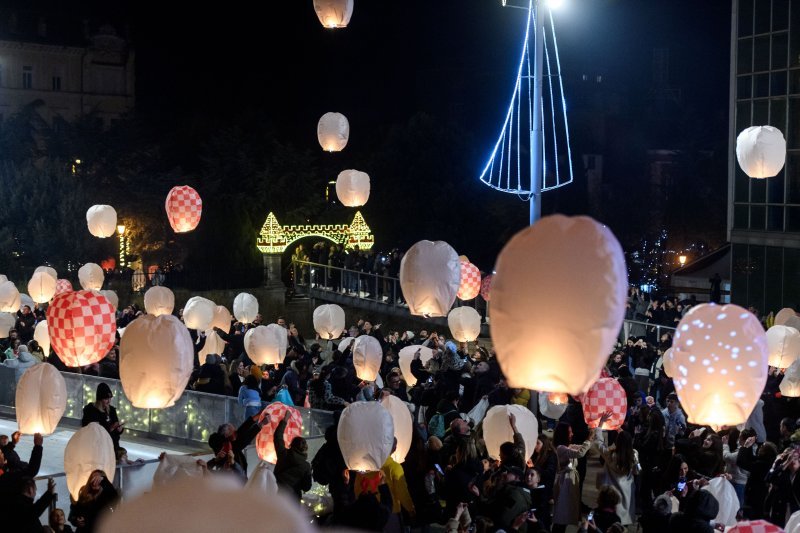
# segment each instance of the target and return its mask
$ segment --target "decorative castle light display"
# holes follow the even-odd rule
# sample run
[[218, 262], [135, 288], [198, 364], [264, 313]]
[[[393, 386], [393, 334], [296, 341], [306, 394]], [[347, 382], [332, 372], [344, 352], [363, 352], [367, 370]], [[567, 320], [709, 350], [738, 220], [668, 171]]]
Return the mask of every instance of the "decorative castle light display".
[[357, 245], [361, 251], [371, 249], [374, 243], [374, 238], [361, 213], [357, 211], [351, 224], [325, 225], [303, 225], [281, 226], [273, 213], [269, 213], [257, 239], [256, 245], [259, 251], [265, 254], [282, 254], [290, 244], [298, 240], [307, 237], [321, 237], [342, 245], [346, 249], [352, 249]]

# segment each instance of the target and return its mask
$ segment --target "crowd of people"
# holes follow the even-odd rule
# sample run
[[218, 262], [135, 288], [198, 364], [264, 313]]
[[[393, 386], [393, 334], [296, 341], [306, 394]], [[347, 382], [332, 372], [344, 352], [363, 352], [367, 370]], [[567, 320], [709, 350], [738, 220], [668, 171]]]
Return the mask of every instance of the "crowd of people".
[[[342, 337], [373, 336], [385, 353], [380, 371], [382, 385], [357, 379], [353, 363], [352, 342], [306, 340], [292, 321], [278, 316], [275, 322], [286, 328], [288, 349], [282, 365], [256, 366], [244, 350], [244, 332], [264, 321], [259, 315], [252, 325], [232, 322], [229, 331], [214, 330], [225, 342], [224, 350], [197, 358], [190, 385], [193, 390], [236, 397], [245, 416], [241, 427], [223, 424], [207, 440], [213, 459], [202, 463], [207, 472], [231, 472], [244, 480], [249, 472], [244, 451], [266, 422], [261, 412], [271, 401], [333, 411], [335, 423], [325, 431], [325, 442], [313, 458], [303, 437], [284, 443], [282, 425], [277, 428], [275, 477], [280, 488], [297, 500], [312, 487], [312, 480], [327, 487], [333, 500], [332, 513], [318, 519], [321, 524], [377, 531], [427, 530], [434, 523], [450, 531], [565, 531], [569, 525], [588, 532], [645, 531], [712, 531], [721, 504], [705, 487], [717, 477], [730, 484], [737, 496], [739, 519], [765, 519], [781, 527], [800, 506], [800, 439], [798, 399], [781, 398], [777, 391], [783, 374], [772, 369], [762, 397], [746, 425], [715, 429], [689, 424], [662, 364], [662, 355], [672, 342], [667, 330], [656, 339], [648, 329], [658, 324], [675, 322], [692, 302], [650, 298], [632, 289], [629, 300], [632, 317], [642, 309], [648, 321], [625, 330], [604, 371], [618, 380], [626, 392], [629, 406], [624, 424], [616, 432], [589, 429], [579, 400], [572, 397], [558, 421], [539, 416], [542, 429], [529, 456], [513, 415], [507, 420], [514, 439], [501, 445], [498, 457], [490, 456], [484, 442], [480, 411], [492, 406], [515, 404], [537, 410], [537, 392], [509, 387], [491, 347], [456, 343], [439, 330], [395, 331], [359, 318]], [[338, 414], [353, 402], [378, 400], [392, 394], [407, 404], [415, 422], [411, 447], [402, 465], [389, 457], [380, 471], [366, 474], [348, 470], [337, 439]], [[33, 480], [41, 461], [42, 437], [37, 435], [31, 460], [24, 464], [14, 452], [16, 435], [4, 443], [0, 436], [0, 514], [19, 517], [20, 531], [41, 531], [38, 519], [52, 501], [52, 488], [37, 500]], [[77, 531], [92, 531], [95, 518], [104, 510], [115, 505], [119, 495], [101, 470], [91, 474], [66, 517]], [[121, 461], [127, 461], [119, 440], [125, 429], [116, 416], [109, 386], [99, 385], [95, 401], [84, 408], [83, 423], [98, 422], [110, 433]], [[22, 309], [16, 329], [7, 341], [6, 360], [19, 358], [24, 344], [33, 355], [30, 336], [39, 310]], [[118, 379], [116, 347], [101, 362], [80, 371]], [[587, 501], [587, 465], [590, 458], [601, 464], [597, 478], [589, 481], [597, 490], [595, 501]], [[400, 349], [418, 345], [407, 376], [397, 362]], [[145, 312], [132, 305], [118, 313], [118, 327], [124, 327]], [[49, 523], [53, 531], [70, 531], [63, 511], [53, 509]], [[191, 330], [197, 355], [203, 351], [205, 335]], [[431, 349], [434, 355], [423, 364], [421, 346]], [[67, 371], [56, 355], [42, 358]]]

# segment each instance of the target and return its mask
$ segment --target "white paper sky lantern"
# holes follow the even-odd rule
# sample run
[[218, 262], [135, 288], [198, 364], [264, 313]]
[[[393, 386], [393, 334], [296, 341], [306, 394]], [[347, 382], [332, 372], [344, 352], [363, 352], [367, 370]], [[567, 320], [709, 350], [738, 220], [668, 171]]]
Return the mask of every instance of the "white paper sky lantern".
[[124, 392], [134, 407], [151, 409], [171, 407], [182, 394], [193, 370], [194, 351], [190, 334], [178, 318], [171, 315], [154, 316], [144, 315], [131, 322], [126, 328], [126, 332], [120, 343], [119, 373]]
[[782, 395], [788, 397], [796, 397], [800, 396], [800, 359], [796, 359], [786, 370], [783, 378], [779, 386], [779, 389]]
[[337, 431], [337, 436], [341, 451], [346, 464], [349, 469], [363, 472], [380, 470], [392, 451], [394, 436], [393, 420], [390, 412], [377, 402], [354, 402], [344, 409], [341, 415]]
[[79, 280], [82, 288], [86, 290], [101, 290], [104, 280], [104, 274], [102, 268], [95, 263], [86, 263], [79, 269], [78, 274]]
[[483, 433], [487, 451], [490, 457], [499, 459], [500, 446], [505, 442], [513, 442], [513, 432], [509, 419], [510, 414], [515, 415], [515, 424], [525, 443], [525, 459], [529, 458], [534, 452], [538, 436], [538, 423], [534, 414], [528, 408], [518, 405], [497, 405], [488, 410], [483, 421]]
[[538, 396], [539, 409], [542, 415], [553, 420], [559, 420], [566, 410], [568, 403], [559, 403], [557, 404], [551, 401], [549, 394], [545, 393], [539, 393]]
[[17, 385], [15, 400], [16, 417], [20, 431], [24, 434], [36, 434], [49, 435], [54, 432], [66, 408], [66, 402], [67, 396], [65, 380], [59, 371], [53, 366], [47, 363], [35, 365], [25, 370]]
[[198, 353], [199, 361], [205, 361], [205, 357], [210, 354], [215, 354], [220, 355], [224, 352], [225, 346], [225, 341], [212, 329], [205, 331], [206, 338], [202, 349]]
[[76, 291], [57, 295], [47, 309], [46, 314], [50, 341], [54, 350], [64, 364], [70, 367], [84, 366], [100, 361], [115, 344], [116, 332], [116, 319], [112, 306], [104, 296], [87, 291]]
[[390, 414], [393, 420], [394, 432], [394, 436], [397, 440], [396, 450], [391, 455], [394, 460], [399, 463], [403, 463], [410, 448], [414, 429], [412, 416], [405, 402], [393, 395], [389, 395], [381, 400], [381, 404]]
[[287, 336], [286, 330], [276, 324], [271, 324], [267, 326], [259, 326], [250, 329], [245, 333], [244, 342], [245, 351], [252, 361], [259, 365], [272, 365], [282, 363], [286, 354], [286, 346], [281, 339]]
[[214, 313], [216, 308], [216, 304], [210, 300], [199, 296], [194, 296], [189, 299], [184, 307], [183, 317], [186, 327], [190, 329], [203, 330], [208, 330], [214, 317]]
[[189, 186], [175, 186], [170, 191], [167, 196], [165, 203], [165, 207], [170, 225], [177, 234], [194, 230], [200, 222], [202, 211], [202, 199], [195, 189]]
[[457, 297], [462, 300], [470, 300], [475, 298], [480, 293], [481, 283], [481, 279], [480, 270], [473, 264], [468, 261], [461, 260], [461, 275], [459, 289], [457, 293]]
[[673, 379], [681, 404], [688, 416], [688, 422], [715, 427], [737, 425], [747, 420], [762, 392], [767, 379], [768, 353], [766, 334], [757, 318], [741, 307], [734, 305], [701, 304], [690, 309], [681, 320], [675, 334], [672, 349], [677, 371]]
[[58, 279], [57, 272], [54, 268], [47, 266], [40, 266], [35, 269], [34, 273], [43, 272], [45, 272], [52, 276], [53, 278]]
[[35, 272], [28, 283], [28, 290], [33, 301], [37, 303], [45, 303], [51, 300], [55, 294], [57, 279], [53, 277], [48, 273], [44, 272]]
[[318, 140], [323, 150], [330, 152], [338, 152], [342, 150], [346, 147], [349, 137], [349, 124], [348, 120], [343, 114], [335, 112], [327, 112], [319, 119], [317, 131]]
[[343, 28], [347, 26], [352, 15], [354, 0], [314, 0], [314, 8], [321, 24], [326, 28], [332, 29], [337, 28]]
[[174, 294], [170, 289], [162, 286], [152, 286], [144, 293], [144, 303], [146, 312], [155, 316], [167, 314], [171, 314], [174, 308]]
[[351, 169], [343, 171], [338, 175], [336, 182], [336, 188], [337, 196], [342, 205], [349, 207], [357, 207], [365, 205], [369, 198], [370, 190], [370, 180], [369, 175], [363, 172]]
[[370, 335], [361, 335], [355, 339], [353, 350], [353, 365], [355, 368], [356, 375], [359, 379], [367, 381], [375, 381], [380, 369], [383, 357], [383, 350], [378, 340]]
[[218, 328], [226, 333], [228, 333], [231, 328], [232, 318], [231, 314], [226, 307], [218, 304], [215, 308], [214, 316], [211, 324], [211, 328]]
[[67, 443], [64, 452], [64, 468], [69, 492], [73, 499], [77, 501], [80, 488], [86, 484], [92, 471], [101, 470], [105, 473], [108, 480], [113, 483], [115, 476], [116, 458], [113, 443], [108, 432], [95, 421], [75, 432]]
[[16, 323], [16, 319], [14, 315], [5, 312], [0, 314], [0, 339], [8, 338], [10, 329], [14, 328]]
[[787, 368], [796, 360], [800, 357], [800, 331], [792, 327], [777, 325], [768, 329], [766, 333], [769, 356], [768, 362], [770, 366], [781, 368]]
[[116, 311], [118, 308], [119, 300], [118, 296], [114, 290], [100, 290], [99, 293], [103, 295], [107, 299], [114, 309]]
[[21, 301], [19, 292], [13, 282], [9, 281], [0, 283], [0, 312], [5, 312], [16, 313], [20, 308]]
[[446, 316], [453, 304], [460, 284], [461, 267], [457, 252], [444, 241], [435, 242], [424, 240], [413, 245], [402, 258], [399, 274], [402, 292], [411, 314], [429, 317]]
[[[795, 511], [789, 518], [784, 529], [786, 533], [800, 533], [800, 511]], [[767, 533], [766, 531], [763, 533]]]
[[497, 351], [497, 357], [510, 386], [542, 391], [578, 394], [586, 391], [599, 375], [617, 338], [626, 308], [627, 272], [621, 246], [609, 229], [588, 217], [570, 217], [556, 215], [546, 217], [515, 235], [504, 247], [497, 259], [496, 272], [492, 280], [492, 321], [491, 336]]
[[108, 205], [94, 205], [87, 210], [86, 216], [88, 229], [93, 236], [101, 238], [106, 238], [114, 235], [117, 230], [117, 214], [114, 208]]
[[737, 137], [736, 152], [738, 162], [743, 171], [751, 178], [768, 178], [777, 175], [783, 168], [786, 156], [786, 142], [782, 133], [779, 129], [771, 126], [752, 126], [742, 131]]
[[33, 300], [28, 294], [24, 293], [20, 293], [20, 308], [27, 306], [32, 310], [33, 310], [36, 304]]
[[476, 340], [480, 334], [481, 324], [481, 316], [473, 307], [463, 306], [451, 310], [448, 316], [448, 326], [454, 339], [460, 342], [471, 342]]
[[790, 308], [783, 308], [775, 315], [774, 320], [774, 325], [782, 325], [792, 327], [796, 329], [800, 330], [800, 319], [794, 309]]
[[250, 474], [245, 485], [245, 490], [254, 492], [262, 498], [270, 498], [278, 493], [278, 488], [277, 481], [273, 472], [265, 461], [261, 461], [256, 467], [254, 471]]
[[313, 323], [315, 331], [319, 334], [321, 339], [329, 340], [339, 338], [345, 328], [345, 312], [341, 307], [335, 304], [325, 304], [317, 307], [313, 313]]
[[398, 362], [404, 379], [409, 386], [413, 386], [418, 382], [411, 372], [411, 363], [416, 352], [418, 349], [420, 352], [420, 359], [423, 365], [433, 357], [433, 350], [427, 347], [419, 345], [410, 345], [401, 349], [398, 355]]
[[39, 344], [42, 349], [45, 356], [46, 357], [50, 354], [50, 339], [49, 334], [48, 325], [46, 320], [38, 322], [34, 330], [33, 339]]
[[245, 324], [252, 323], [255, 319], [259, 309], [259, 304], [257, 299], [252, 294], [246, 293], [240, 293], [235, 297], [233, 305], [233, 313], [237, 320]]

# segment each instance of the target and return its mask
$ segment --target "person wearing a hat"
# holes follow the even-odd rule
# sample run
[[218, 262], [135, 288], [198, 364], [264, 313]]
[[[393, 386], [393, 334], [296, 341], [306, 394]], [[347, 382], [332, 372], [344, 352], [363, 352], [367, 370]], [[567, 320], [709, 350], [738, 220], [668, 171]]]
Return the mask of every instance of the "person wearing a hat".
[[81, 425], [85, 426], [92, 422], [96, 422], [106, 429], [111, 437], [114, 445], [115, 450], [119, 449], [119, 442], [121, 434], [124, 430], [124, 423], [120, 423], [117, 414], [116, 409], [110, 405], [110, 400], [114, 397], [110, 388], [106, 383], [101, 383], [97, 385], [96, 394], [96, 398], [95, 402], [87, 404], [83, 410], [83, 414]]

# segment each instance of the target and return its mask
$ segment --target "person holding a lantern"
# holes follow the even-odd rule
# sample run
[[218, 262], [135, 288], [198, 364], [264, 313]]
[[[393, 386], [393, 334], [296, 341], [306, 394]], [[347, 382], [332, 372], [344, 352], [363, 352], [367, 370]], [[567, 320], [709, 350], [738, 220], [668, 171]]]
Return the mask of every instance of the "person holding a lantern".
[[298, 500], [302, 497], [302, 493], [311, 489], [312, 483], [312, 471], [311, 464], [307, 461], [308, 445], [304, 437], [295, 437], [287, 448], [284, 441], [284, 432], [292, 414], [291, 410], [287, 409], [284, 417], [278, 425], [273, 436], [277, 460], [274, 471], [278, 485], [286, 489], [288, 493], [295, 495]]

